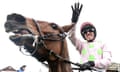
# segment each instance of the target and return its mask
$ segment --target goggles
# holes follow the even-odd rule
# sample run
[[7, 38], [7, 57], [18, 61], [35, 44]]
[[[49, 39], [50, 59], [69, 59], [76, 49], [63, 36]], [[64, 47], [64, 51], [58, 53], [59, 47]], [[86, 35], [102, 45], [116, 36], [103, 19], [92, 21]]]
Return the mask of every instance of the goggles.
[[86, 34], [88, 32], [95, 32], [95, 28], [91, 27], [93, 28], [87, 28], [82, 31], [82, 34]]

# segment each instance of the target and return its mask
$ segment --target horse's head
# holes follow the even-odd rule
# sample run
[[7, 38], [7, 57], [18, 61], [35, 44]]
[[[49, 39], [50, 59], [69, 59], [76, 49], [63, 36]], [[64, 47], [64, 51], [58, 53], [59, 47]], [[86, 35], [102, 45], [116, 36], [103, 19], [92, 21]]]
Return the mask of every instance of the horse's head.
[[[54, 60], [55, 58], [53, 56], [49, 56], [48, 58], [48, 50], [51, 50], [58, 54], [60, 54], [62, 50], [61, 51], [62, 44], [62, 40], [64, 41], [65, 36], [65, 32], [68, 32], [72, 27], [72, 25], [68, 26], [65, 26], [61, 27], [54, 23], [51, 23], [43, 21], [36, 21], [30, 18], [27, 18], [21, 15], [14, 13], [15, 14], [11, 14], [7, 16], [7, 20], [5, 24], [5, 28], [7, 33], [10, 32], [14, 33], [15, 34], [10, 36], [10, 40], [16, 44], [18, 46], [24, 46], [25, 50], [26, 48], [28, 52], [32, 53], [36, 48], [37, 46], [37, 51], [32, 55], [35, 57], [40, 61], [42, 61], [46, 60], [46, 58], [50, 60]], [[33, 43], [35, 42], [36, 42], [34, 46]]]
[[[27, 22], [26, 18], [21, 15], [16, 14], [12, 14], [7, 16], [7, 20], [5, 24], [6, 33], [7, 32], [12, 32], [16, 35], [12, 35], [10, 36], [10, 40], [12, 40], [15, 44], [20, 46], [25, 44], [26, 40], [27, 39], [29, 38], [22, 37], [23, 35], [28, 34], [32, 34], [31, 30], [29, 30], [28, 26], [27, 28], [26, 20]], [[32, 40], [32, 39], [31, 38], [31, 40]]]

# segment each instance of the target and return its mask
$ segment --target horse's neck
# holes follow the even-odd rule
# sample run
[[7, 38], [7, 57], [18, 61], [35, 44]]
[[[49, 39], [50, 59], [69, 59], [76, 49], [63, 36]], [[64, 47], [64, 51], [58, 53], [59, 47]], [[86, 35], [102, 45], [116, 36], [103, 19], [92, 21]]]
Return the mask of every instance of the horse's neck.
[[57, 61], [54, 61], [50, 62], [52, 61], [48, 62], [49, 66], [49, 72], [72, 72], [71, 65], [62, 61], [61, 61], [55, 60]]
[[[49, 72], [72, 72], [71, 64], [65, 62], [59, 59], [56, 60], [51, 62], [52, 61], [48, 62], [49, 66], [49, 70], [50, 68]], [[67, 44], [65, 44], [63, 49], [62, 52], [61, 56], [64, 58], [68, 59], [69, 61], [69, 56], [67, 46]]]

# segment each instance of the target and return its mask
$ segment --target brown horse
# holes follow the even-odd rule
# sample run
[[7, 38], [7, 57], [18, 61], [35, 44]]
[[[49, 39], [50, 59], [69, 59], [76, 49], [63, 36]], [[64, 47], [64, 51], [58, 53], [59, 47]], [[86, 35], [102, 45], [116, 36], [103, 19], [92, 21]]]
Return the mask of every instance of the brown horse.
[[[69, 59], [69, 58], [67, 46], [66, 40], [65, 38], [66, 36], [65, 32], [67, 32], [72, 28], [73, 24], [69, 25], [70, 26], [65, 26], [61, 27], [54, 23], [51, 23], [43, 21], [35, 21], [35, 20], [31, 18], [27, 18], [19, 14], [14, 13], [7, 16], [7, 20], [5, 24], [6, 32], [13, 32], [15, 35], [10, 36], [10, 40], [16, 44], [16, 45], [20, 46], [24, 46], [24, 47], [27, 51], [31, 53], [32, 56], [36, 58], [39, 62], [47, 61], [49, 66], [49, 72], [72, 72], [70, 64], [65, 62], [61, 59], [60, 60], [59, 56], [67, 59], [68, 61]], [[32, 44], [35, 43], [35, 45]]]
[[[38, 61], [42, 62], [47, 61], [49, 66], [49, 72], [72, 72], [72, 70], [71, 65], [69, 61], [69, 57], [67, 45], [66, 40], [66, 32], [67, 32], [75, 25], [73, 24], [62, 26], [62, 27], [54, 23], [46, 22], [47, 21], [33, 20], [35, 19], [25, 17], [19, 14], [14, 13], [7, 16], [7, 20], [5, 24], [6, 33], [7, 32], [13, 32], [15, 35], [10, 36], [10, 40], [16, 44], [18, 46], [24, 46], [24, 50], [25, 48], [30, 54], [31, 52], [31, 56], [35, 57]], [[72, 22], [76, 23], [78, 19], [82, 6], [80, 7], [79, 8], [79, 3], [75, 3], [75, 7], [74, 9], [72, 5], [73, 14], [72, 17]]]

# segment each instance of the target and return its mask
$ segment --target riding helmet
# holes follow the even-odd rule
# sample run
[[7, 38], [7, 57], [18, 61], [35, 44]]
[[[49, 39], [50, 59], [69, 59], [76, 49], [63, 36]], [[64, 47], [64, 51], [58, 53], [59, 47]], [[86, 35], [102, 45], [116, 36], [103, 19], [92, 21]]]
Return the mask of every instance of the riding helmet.
[[94, 25], [92, 23], [88, 22], [84, 22], [81, 27], [81, 30], [80, 31], [82, 36], [86, 41], [85, 37], [85, 33], [90, 32], [94, 32], [94, 39], [95, 39], [97, 32], [96, 34], [96, 29]]

